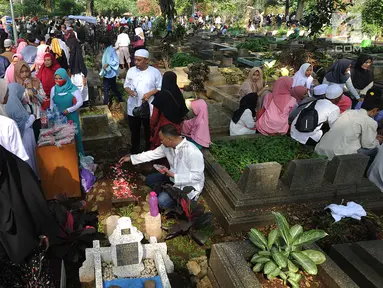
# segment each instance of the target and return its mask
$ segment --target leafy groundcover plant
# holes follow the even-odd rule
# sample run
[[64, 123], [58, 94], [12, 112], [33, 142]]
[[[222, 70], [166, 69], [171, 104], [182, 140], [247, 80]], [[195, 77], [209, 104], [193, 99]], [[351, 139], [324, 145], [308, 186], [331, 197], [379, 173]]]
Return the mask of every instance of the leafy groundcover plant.
[[270, 281], [279, 276], [283, 280], [285, 285], [288, 281], [293, 288], [298, 288], [300, 280], [302, 276], [297, 272], [302, 269], [311, 275], [316, 275], [318, 271], [317, 265], [324, 263], [326, 259], [325, 255], [319, 251], [313, 250], [303, 250], [303, 245], [312, 243], [328, 235], [324, 230], [315, 230], [303, 231], [302, 225], [295, 225], [290, 227], [285, 217], [281, 214], [277, 212], [273, 212], [276, 220], [277, 228], [273, 230], [269, 233], [267, 238], [258, 230], [254, 228], [249, 231], [249, 240], [260, 250], [254, 254], [250, 261], [253, 265], [253, 272], [263, 272]]

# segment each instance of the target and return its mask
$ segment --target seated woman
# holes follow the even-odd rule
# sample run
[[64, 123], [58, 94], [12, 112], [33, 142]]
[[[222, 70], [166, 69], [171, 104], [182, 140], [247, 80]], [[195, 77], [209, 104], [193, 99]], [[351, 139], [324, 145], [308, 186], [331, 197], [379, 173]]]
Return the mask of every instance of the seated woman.
[[256, 93], [250, 93], [243, 97], [240, 101], [240, 105], [239, 109], [234, 112], [230, 125], [230, 136], [244, 135], [249, 134], [256, 134], [255, 126], [255, 122], [256, 110], [257, 105], [258, 97]]
[[23, 60], [23, 58], [21, 54], [14, 54], [12, 57], [12, 62], [8, 67], [5, 73], [5, 77], [4, 78], [8, 81], [6, 82], [11, 83], [15, 82], [14, 77], [14, 72], [15, 66], [19, 61]]
[[36, 142], [40, 132], [41, 124], [40, 119], [40, 115], [42, 108], [42, 104], [46, 100], [46, 96], [41, 84], [40, 80], [36, 78], [31, 76], [31, 71], [29, 65], [24, 61], [19, 61], [15, 66], [14, 76], [15, 82], [21, 85], [25, 88], [23, 103], [29, 113], [35, 115], [36, 119], [33, 124], [33, 128], [35, 136]]
[[183, 135], [187, 137], [187, 139], [196, 145], [200, 149], [209, 147], [211, 143], [209, 127], [208, 114], [208, 110], [206, 102], [202, 99], [199, 99], [191, 102], [191, 107], [192, 111], [196, 117], [189, 120], [185, 120], [182, 124], [181, 131]]
[[241, 98], [251, 93], [255, 93], [260, 97], [262, 96], [263, 92], [267, 90], [267, 86], [264, 87], [263, 74], [262, 70], [258, 67], [255, 67], [250, 70], [248, 77], [244, 82], [240, 88], [239, 93], [239, 97]]
[[42, 104], [42, 109], [45, 110], [50, 107], [50, 92], [52, 88], [55, 84], [54, 75], [56, 71], [60, 68], [60, 66], [53, 55], [50, 53], [46, 53], [43, 58], [44, 60], [43, 64], [39, 70], [36, 75], [36, 78], [40, 80], [42, 84], [43, 88], [44, 91], [47, 97], [46, 101]]
[[153, 107], [153, 112], [150, 121], [151, 135], [150, 139], [151, 147], [151, 151], [161, 145], [161, 141], [159, 137], [159, 132], [161, 127], [168, 124], [172, 124], [180, 134], [181, 130], [181, 123], [188, 112], [182, 93], [177, 85], [177, 76], [173, 71], [168, 71], [163, 74], [161, 91], [157, 92], [152, 103]]
[[292, 87], [301, 86], [303, 86], [310, 90], [311, 86], [311, 85], [314, 79], [313, 78], [311, 75], [312, 75], [313, 69], [310, 63], [303, 63], [300, 68], [295, 74], [293, 78], [293, 83]]
[[345, 85], [351, 98], [360, 101], [360, 97], [358, 91], [354, 87], [350, 76], [350, 72], [352, 61], [347, 59], [340, 59], [333, 64], [330, 69], [326, 74], [323, 80], [322, 84], [326, 84], [330, 85], [335, 84], [339, 85], [343, 90]]
[[[80, 121], [79, 114], [77, 110], [82, 106], [83, 100], [80, 92], [76, 86], [72, 82], [70, 78], [65, 69], [61, 68], [56, 71], [54, 76], [56, 85], [52, 87], [50, 95], [51, 102], [50, 103], [50, 108], [53, 109], [55, 103], [59, 111], [69, 119], [67, 120], [71, 120], [80, 128]], [[77, 152], [85, 155], [82, 143], [81, 129], [79, 129], [75, 136]], [[74, 104], [73, 97], [76, 101], [76, 104], [72, 105]]]
[[257, 131], [265, 135], [283, 135], [287, 133], [289, 129], [288, 118], [291, 111], [295, 106], [297, 104], [297, 100], [290, 94], [293, 81], [291, 77], [284, 76], [275, 81], [273, 88], [273, 92], [266, 95], [263, 102], [263, 106], [257, 115], [257, 119], [256, 126]]
[[22, 104], [25, 88], [19, 84], [15, 83], [10, 83], [8, 86], [8, 91], [9, 95], [7, 104], [5, 105], [5, 109], [7, 113], [9, 118], [13, 119], [16, 123], [21, 135], [23, 144], [29, 159], [26, 161], [38, 177], [38, 174], [35, 149], [36, 151], [36, 142], [33, 129], [31, 128], [35, 119], [35, 115], [31, 115], [27, 112]]
[[306, 105], [308, 103], [315, 100], [315, 98], [311, 97], [307, 97], [308, 95], [308, 90], [306, 87], [302, 86], [296, 86], [291, 89], [291, 95], [297, 100], [297, 104], [296, 105], [290, 113], [289, 116], [288, 121], [289, 125], [292, 123], [295, 118], [299, 113]]
[[372, 72], [370, 68], [372, 64], [372, 57], [368, 55], [363, 54], [358, 57], [358, 58], [351, 68], [351, 79], [353, 86], [360, 95], [366, 95], [367, 91], [371, 88], [373, 87], [373, 77]]

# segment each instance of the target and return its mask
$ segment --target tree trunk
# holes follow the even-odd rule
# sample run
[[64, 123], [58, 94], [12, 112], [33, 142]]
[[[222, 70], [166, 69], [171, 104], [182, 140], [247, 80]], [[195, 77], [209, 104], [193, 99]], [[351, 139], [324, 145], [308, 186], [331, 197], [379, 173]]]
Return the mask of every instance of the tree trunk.
[[285, 16], [288, 15], [289, 15], [289, 11], [290, 1], [288, 0], [286, 0], [285, 7]]
[[94, 0], [87, 0], [86, 3], [86, 16], [91, 16], [93, 15], [94, 5]]
[[304, 4], [305, 0], [299, 0], [298, 3], [297, 9], [296, 20], [298, 20], [298, 21], [302, 20], [303, 16], [303, 12]]
[[52, 12], [52, 0], [46, 0], [45, 3], [45, 8], [48, 12]]

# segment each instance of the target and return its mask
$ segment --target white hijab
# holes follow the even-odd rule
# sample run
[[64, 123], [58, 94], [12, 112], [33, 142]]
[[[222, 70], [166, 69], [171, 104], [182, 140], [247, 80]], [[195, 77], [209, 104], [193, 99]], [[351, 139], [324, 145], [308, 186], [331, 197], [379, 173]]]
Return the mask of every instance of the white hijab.
[[306, 70], [312, 65], [309, 63], [303, 63], [300, 68], [295, 74], [293, 78], [293, 83], [292, 87], [301, 86], [303, 86], [309, 89], [313, 80], [313, 77], [311, 76], [307, 77], [305, 76]]

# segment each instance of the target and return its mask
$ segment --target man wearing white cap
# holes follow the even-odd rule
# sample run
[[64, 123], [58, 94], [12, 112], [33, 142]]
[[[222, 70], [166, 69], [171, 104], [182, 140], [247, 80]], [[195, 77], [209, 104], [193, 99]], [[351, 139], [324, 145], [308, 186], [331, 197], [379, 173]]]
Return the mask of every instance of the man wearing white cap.
[[127, 110], [129, 125], [131, 132], [131, 142], [132, 148], [131, 152], [134, 154], [139, 153], [140, 139], [140, 128], [142, 123], [144, 128], [145, 150], [149, 150], [150, 146], [150, 118], [141, 118], [133, 116], [133, 109], [142, 105], [143, 101], [148, 101], [150, 108], [150, 115], [152, 114], [153, 108], [151, 104], [154, 98], [154, 95], [161, 89], [162, 77], [159, 70], [149, 65], [149, 52], [144, 49], [140, 49], [135, 52], [134, 56], [135, 64], [136, 66], [129, 69], [126, 76], [124, 87], [129, 96]]
[[[343, 94], [343, 90], [337, 85], [332, 85], [326, 88], [326, 95], [324, 99], [320, 99], [312, 102], [307, 105], [298, 115], [294, 120], [291, 125], [290, 133], [292, 138], [299, 142], [303, 144], [310, 145], [315, 145], [319, 142], [323, 135], [327, 130], [328, 126], [331, 128], [340, 115], [340, 108], [336, 105], [340, 100]], [[305, 132], [300, 132], [302, 125], [301, 121], [306, 121], [310, 122], [310, 119], [304, 119], [303, 114], [301, 118], [300, 116], [302, 113], [306, 113], [310, 108], [314, 108], [317, 113], [317, 122], [311, 131]]]
[[4, 43], [5, 52], [1, 54], [1, 56], [6, 57], [10, 63], [12, 62], [12, 58], [14, 54], [12, 51], [12, 40], [10, 39], [6, 39], [5, 38]]

